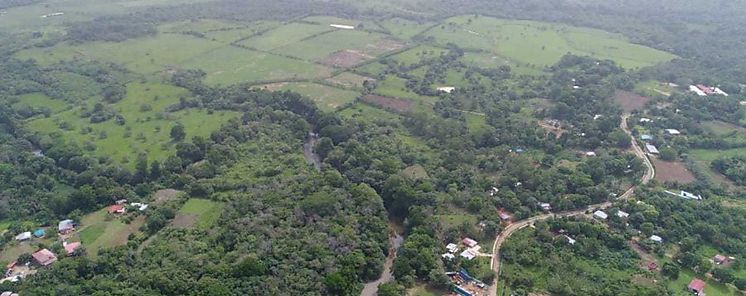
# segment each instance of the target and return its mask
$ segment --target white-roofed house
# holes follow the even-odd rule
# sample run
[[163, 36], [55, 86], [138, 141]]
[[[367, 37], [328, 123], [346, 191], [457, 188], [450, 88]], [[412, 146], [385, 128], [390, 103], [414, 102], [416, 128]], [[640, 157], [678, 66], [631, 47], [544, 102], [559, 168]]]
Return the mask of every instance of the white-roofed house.
[[617, 216], [621, 218], [625, 218], [629, 217], [629, 213], [619, 210], [618, 210], [616, 214]]
[[32, 238], [32, 233], [30, 232], [24, 232], [19, 234], [14, 238], [18, 241], [23, 241], [28, 240]]
[[453, 253], [457, 252], [459, 248], [457, 247], [459, 246], [453, 243], [449, 243], [446, 247], [446, 250], [447, 248], [448, 252]]
[[608, 214], [600, 210], [598, 210], [593, 213], [593, 217], [603, 220], [606, 220], [608, 218]]
[[468, 260], [471, 260], [475, 258], [476, 256], [476, 254], [471, 250], [467, 250], [469, 249], [465, 250], [461, 253], [460, 252], [460, 256]]
[[661, 243], [663, 242], [663, 238], [657, 235], [652, 235], [648, 238], [652, 241], [657, 243]]
[[679, 130], [675, 129], [665, 129], [666, 132], [670, 135], [679, 135], [682, 133]]
[[449, 261], [454, 259], [455, 257], [456, 256], [450, 253], [446, 253], [441, 255], [441, 257], [444, 259], [449, 260]]

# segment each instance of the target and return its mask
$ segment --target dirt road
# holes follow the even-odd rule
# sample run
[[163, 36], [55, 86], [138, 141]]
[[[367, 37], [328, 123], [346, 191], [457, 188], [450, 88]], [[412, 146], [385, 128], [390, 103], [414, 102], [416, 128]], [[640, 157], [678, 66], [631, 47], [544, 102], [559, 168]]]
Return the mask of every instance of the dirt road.
[[[609, 208], [612, 204], [611, 200], [600, 204], [589, 205], [587, 209], [582, 209], [573, 211], [557, 213], [550, 213], [532, 217], [527, 219], [516, 222], [505, 228], [497, 237], [493, 246], [493, 254], [491, 264], [491, 268], [495, 271], [496, 275], [495, 281], [489, 288], [487, 295], [497, 295], [497, 290], [501, 264], [500, 259], [500, 248], [504, 241], [512, 235], [516, 231], [524, 228], [538, 221], [548, 219], [554, 217], [558, 218], [582, 215], [589, 209], [595, 208], [602, 209]], [[655, 168], [637, 142], [628, 127], [627, 122], [630, 114], [623, 114], [620, 128], [631, 137], [631, 147], [635, 155], [643, 160], [647, 170], [641, 179], [641, 184], [646, 184], [655, 177]], [[634, 195], [635, 185], [634, 185], [617, 198], [619, 199], [626, 199]]]

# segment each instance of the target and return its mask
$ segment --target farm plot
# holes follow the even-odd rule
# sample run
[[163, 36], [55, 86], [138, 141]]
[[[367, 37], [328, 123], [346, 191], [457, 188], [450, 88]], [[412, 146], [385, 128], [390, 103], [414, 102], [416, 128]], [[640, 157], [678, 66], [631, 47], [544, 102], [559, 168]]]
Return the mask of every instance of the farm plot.
[[210, 19], [201, 19], [199, 20], [191, 20], [167, 23], [159, 26], [157, 31], [164, 33], [175, 33], [192, 32], [203, 33], [203, 34], [214, 31], [233, 30], [247, 27], [246, 23], [229, 22], [224, 20]]
[[[189, 109], [170, 113], [165, 111], [166, 107], [178, 102], [180, 96], [188, 94], [186, 90], [168, 85], [132, 83], [127, 85], [127, 97], [109, 107], [124, 118], [124, 125], [117, 124], [113, 118], [101, 123], [91, 123], [90, 119], [79, 116], [84, 112], [82, 106], [67, 110], [46, 118], [33, 118], [25, 124], [32, 130], [43, 135], [55, 134], [82, 147], [86, 152], [97, 156], [108, 157], [125, 165], [134, 166], [134, 161], [141, 152], [147, 154], [150, 161], [164, 159], [169, 155], [172, 143], [169, 134], [171, 127], [178, 121], [185, 126], [188, 139], [196, 135], [207, 136], [224, 122], [237, 115], [237, 112], [218, 112], [211, 114], [201, 110]], [[90, 101], [89, 109], [94, 108]]]
[[216, 202], [209, 200], [192, 198], [187, 201], [178, 212], [172, 223], [173, 227], [184, 228], [191, 228], [206, 229], [212, 226], [219, 218], [225, 203]]
[[621, 106], [624, 111], [628, 113], [637, 110], [642, 110], [645, 106], [651, 99], [647, 97], [641, 96], [632, 92], [621, 90], [617, 90], [614, 96], [614, 100], [617, 104]]
[[392, 97], [408, 98], [423, 102], [430, 104], [434, 104], [438, 99], [434, 97], [423, 96], [415, 93], [407, 89], [405, 80], [395, 76], [387, 76], [384, 80], [380, 81], [376, 89], [375, 88], [375, 93], [380, 95]]
[[345, 104], [353, 101], [360, 96], [359, 92], [341, 89], [321, 84], [300, 82], [301, 83], [279, 83], [265, 86], [267, 89], [275, 91], [278, 90], [287, 90], [296, 92], [309, 97], [323, 110], [328, 111], [332, 111]]
[[657, 159], [653, 159], [652, 161], [656, 169], [655, 180], [661, 182], [675, 182], [683, 184], [691, 183], [696, 181], [696, 177], [690, 172], [684, 163], [680, 162], [670, 162], [664, 161]]
[[319, 60], [336, 52], [343, 50], [352, 50], [361, 52], [365, 55], [370, 55], [377, 53], [385, 52], [387, 50], [378, 48], [383, 41], [384, 35], [369, 32], [354, 30], [338, 30], [331, 32], [322, 34], [272, 51], [281, 54], [296, 57], [306, 60], [312, 61]]
[[308, 62], [288, 58], [276, 55], [230, 46], [226, 46], [193, 58], [183, 64], [184, 68], [202, 69], [207, 73], [205, 83], [211, 85], [227, 85], [245, 82], [267, 82], [321, 78], [331, 76], [331, 69]]
[[328, 82], [337, 85], [344, 88], [362, 88], [365, 81], [375, 81], [375, 79], [369, 77], [363, 76], [348, 72], [344, 72], [332, 77], [325, 80]]
[[611, 59], [626, 68], [637, 68], [652, 65], [673, 59], [674, 55], [628, 42], [621, 36], [611, 34], [603, 31], [550, 23], [504, 20], [486, 17], [478, 17], [462, 16], [448, 19], [442, 25], [433, 28], [424, 34], [433, 38], [440, 44], [451, 42], [467, 48], [489, 51], [520, 63], [528, 64], [542, 67], [551, 65], [558, 61], [560, 57], [569, 52], [580, 55], [587, 55], [602, 59]]
[[447, 52], [447, 50], [443, 48], [432, 46], [424, 45], [420, 45], [403, 52], [390, 57], [399, 63], [408, 66], [415, 64], [425, 59], [434, 58], [438, 57], [442, 54]]
[[365, 102], [382, 108], [388, 110], [401, 113], [402, 112], [406, 112], [411, 110], [413, 105], [412, 101], [396, 98], [377, 95], [366, 95], [361, 98]]
[[466, 52], [461, 59], [464, 63], [481, 68], [496, 68], [502, 66], [507, 66], [511, 67], [511, 72], [520, 75], [538, 75], [545, 74], [540, 67], [533, 66], [527, 63], [519, 63], [490, 52]]
[[381, 22], [381, 26], [385, 29], [392, 35], [400, 39], [404, 40], [408, 40], [431, 27], [434, 23], [414, 21], [398, 18], [393, 18], [385, 21]]
[[90, 214], [82, 218], [81, 222], [82, 228], [72, 240], [80, 240], [89, 255], [95, 258], [101, 249], [124, 245], [127, 243], [129, 234], [138, 233], [141, 226], [144, 225], [145, 217], [141, 215], [135, 218], [129, 223], [122, 222], [119, 217], [107, 217], [108, 214], [106, 208]]
[[120, 64], [137, 73], [148, 74], [161, 71], [165, 68], [177, 67], [183, 62], [225, 45], [220, 43], [184, 35], [172, 34], [161, 34], [157, 36], [135, 39], [122, 42], [94, 42], [77, 45], [64, 44], [42, 49], [38, 48], [26, 50], [18, 53], [16, 57], [20, 59], [33, 59], [42, 65], [49, 65], [64, 60], [70, 60], [76, 58], [87, 60], [95, 60]]
[[295, 43], [322, 33], [332, 31], [332, 28], [325, 26], [301, 23], [289, 23], [291, 24], [284, 25], [260, 35], [240, 42], [241, 45], [261, 50], [268, 51]]

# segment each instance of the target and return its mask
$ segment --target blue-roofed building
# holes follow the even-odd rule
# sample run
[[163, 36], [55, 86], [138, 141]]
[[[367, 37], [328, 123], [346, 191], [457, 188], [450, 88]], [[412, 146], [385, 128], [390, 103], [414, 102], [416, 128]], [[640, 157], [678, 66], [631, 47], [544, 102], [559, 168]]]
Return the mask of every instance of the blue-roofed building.
[[38, 238], [45, 236], [45, 230], [40, 228], [40, 229], [35, 230], [33, 233], [34, 236]]
[[653, 140], [653, 137], [650, 135], [642, 135], [640, 136], [641, 140], [645, 141], [649, 141]]

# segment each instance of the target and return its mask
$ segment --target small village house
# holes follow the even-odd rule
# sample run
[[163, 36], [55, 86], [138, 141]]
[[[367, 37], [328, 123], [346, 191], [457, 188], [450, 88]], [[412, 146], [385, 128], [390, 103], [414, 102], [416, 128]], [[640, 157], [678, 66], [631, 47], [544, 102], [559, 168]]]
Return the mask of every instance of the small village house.
[[57, 261], [57, 257], [54, 254], [54, 253], [47, 249], [42, 249], [32, 254], [32, 256], [35, 262], [42, 266], [47, 266]]
[[619, 210], [618, 210], [616, 214], [619, 218], [625, 218], [629, 217], [629, 213]]
[[644, 141], [651, 141], [653, 140], [653, 136], [645, 134], [644, 134], [640, 136], [640, 139]]
[[657, 243], [661, 243], [663, 242], [663, 238], [657, 235], [652, 235], [648, 238], [652, 241]]
[[18, 241], [23, 241], [28, 240], [32, 238], [32, 233], [30, 232], [24, 232], [19, 234], [14, 238]]
[[6, 291], [1, 293], [0, 292], [0, 296], [19, 296], [19, 294], [11, 292], [12, 291]]
[[646, 143], [645, 146], [648, 153], [656, 155], [659, 154], [659, 151], [654, 145]]
[[125, 206], [122, 204], [117, 204], [110, 206], [107, 210], [109, 214], [122, 214], [126, 212]]
[[454, 259], [455, 257], [456, 256], [450, 253], [445, 253], [441, 255], [442, 258], [449, 261]]
[[462, 257], [468, 260], [473, 260], [476, 256], [475, 252], [469, 249], [465, 250], [459, 255]]
[[463, 244], [469, 247], [473, 247], [479, 244], [478, 243], [478, 242], [472, 239], [467, 237], [468, 238], [464, 238], [462, 241]]
[[543, 211], [551, 211], [552, 209], [551, 205], [548, 203], [539, 203], [539, 205]]
[[71, 232], [75, 229], [75, 225], [73, 220], [68, 219], [66, 220], [60, 221], [58, 225], [58, 229], [59, 233], [63, 234], [67, 234]]
[[575, 245], [576, 241], [576, 240], [566, 235], [563, 236], [567, 239], [568, 244], [573, 245]]
[[658, 269], [658, 264], [654, 262], [651, 262], [647, 264], [647, 269], [650, 271], [654, 271]]
[[438, 87], [437, 90], [438, 91], [440, 92], [451, 93], [457, 88], [454, 87], [447, 86], [443, 87]]
[[40, 228], [36, 230], [35, 230], [33, 234], [35, 237], [40, 238], [45, 236], [46, 234], [44, 229]]
[[682, 133], [678, 130], [676, 129], [665, 129], [666, 133], [668, 133], [670, 135], [679, 135]]
[[734, 259], [735, 261], [735, 257], [727, 257], [721, 254], [716, 254], [712, 259], [713, 263], [714, 263], [718, 265], [726, 265], [730, 264]]
[[596, 219], [606, 220], [608, 218], [608, 214], [600, 210], [598, 210], [593, 213], [593, 217], [598, 218]]
[[447, 248], [448, 252], [453, 253], [457, 252], [459, 248], [458, 249], [458, 245], [453, 243], [449, 243], [446, 247], [446, 250]]
[[71, 242], [73, 243], [64, 242], [63, 245], [66, 252], [67, 256], [73, 256], [81, 245], [81, 243], [79, 242]]
[[696, 278], [690, 282], [688, 286], [688, 290], [698, 296], [705, 296], [704, 291], [706, 284], [703, 280]]

